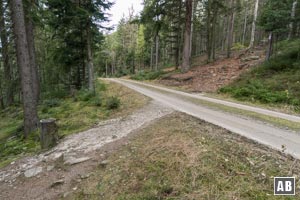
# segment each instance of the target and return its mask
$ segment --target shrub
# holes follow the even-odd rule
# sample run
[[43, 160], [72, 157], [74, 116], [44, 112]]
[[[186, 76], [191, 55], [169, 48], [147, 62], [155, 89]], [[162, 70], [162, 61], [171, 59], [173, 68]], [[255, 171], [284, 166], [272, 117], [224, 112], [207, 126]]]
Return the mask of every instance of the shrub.
[[92, 92], [87, 90], [81, 90], [78, 95], [77, 98], [78, 100], [87, 102], [88, 101], [94, 97], [96, 95]]
[[234, 50], [241, 50], [246, 48], [247, 47], [240, 43], [236, 43], [234, 44], [233, 45], [231, 49]]
[[60, 106], [61, 103], [59, 99], [48, 99], [43, 101], [43, 106], [45, 107], [49, 107], [47, 108], [51, 107], [49, 108], [53, 107], [57, 107]]
[[92, 106], [94, 106], [101, 107], [102, 105], [102, 99], [98, 96], [96, 96], [89, 101], [91, 103], [88, 103]]
[[115, 97], [109, 97], [106, 101], [106, 108], [110, 110], [117, 109], [119, 108], [121, 103], [119, 98]]
[[141, 71], [136, 74], [132, 76], [131, 75], [131, 79], [142, 81], [143, 80], [153, 80], [157, 79], [163, 75], [164, 74], [166, 73], [162, 71], [151, 71], [149, 72]]

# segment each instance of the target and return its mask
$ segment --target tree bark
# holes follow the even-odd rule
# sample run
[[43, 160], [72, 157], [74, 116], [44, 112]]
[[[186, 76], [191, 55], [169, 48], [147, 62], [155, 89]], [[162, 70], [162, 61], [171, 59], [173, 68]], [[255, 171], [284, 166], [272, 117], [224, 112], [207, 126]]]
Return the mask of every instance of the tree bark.
[[296, 10], [297, 4], [297, 0], [294, 0], [293, 4], [292, 4], [291, 19], [292, 20], [289, 26], [290, 26], [290, 28], [288, 38], [289, 39], [293, 38], [295, 33], [294, 23]]
[[194, 35], [193, 36], [194, 32], [193, 34], [194, 30], [194, 17], [196, 10], [198, 2], [198, 0], [194, 0], [193, 4], [192, 5], [192, 13], [191, 20], [192, 18], [191, 25], [191, 29], [190, 44], [190, 50], [189, 54], [190, 52], [190, 57], [192, 57], [193, 43], [192, 43]]
[[254, 11], [254, 15], [252, 25], [251, 36], [250, 43], [248, 48], [250, 49], [253, 48], [255, 39], [256, 24], [258, 11], [259, 0], [256, 0]]
[[155, 44], [156, 48], [156, 54], [155, 52], [156, 57], [154, 58], [156, 58], [155, 63], [155, 70], [158, 71], [158, 67], [159, 57], [159, 34], [157, 33], [155, 37], [155, 39], [156, 43], [155, 41], [156, 46]]
[[269, 60], [272, 55], [273, 49], [273, 34], [271, 31], [269, 34], [269, 44], [266, 57], [266, 60]]
[[12, 73], [8, 52], [8, 45], [7, 32], [5, 24], [5, 10], [3, 4], [3, 0], [0, 0], [0, 18], [1, 16], [0, 23], [0, 29], [1, 35], [0, 33], [1, 44], [2, 48], [1, 48], [3, 64], [4, 68], [4, 74], [6, 86], [6, 87], [2, 89], [5, 89], [6, 101], [6, 105], [8, 106], [12, 105], [14, 101], [14, 97], [12, 85]]
[[233, 39], [234, 23], [235, 19], [234, 4], [234, 0], [231, 0], [230, 7], [231, 11], [230, 12], [230, 20], [228, 22], [228, 33], [227, 37], [228, 35], [227, 42], [227, 58], [230, 58], [231, 56], [231, 51]]
[[151, 55], [150, 60], [150, 67], [152, 71], [153, 69], [153, 42], [151, 42], [151, 53], [150, 57]]
[[175, 61], [176, 69], [178, 69], [180, 61], [180, 57], [181, 43], [181, 21], [182, 5], [182, 1], [180, 0], [178, 0], [179, 6], [178, 10], [178, 14], [177, 31], [176, 44]]
[[23, 99], [24, 121], [24, 136], [26, 139], [29, 133], [37, 129], [38, 125], [38, 119], [36, 102], [35, 95], [32, 85], [33, 84], [32, 77], [30, 62], [30, 58], [27, 39], [24, 13], [22, 0], [11, 0], [10, 4], [12, 13], [13, 28], [16, 41], [17, 62], [20, 68], [21, 82], [22, 95]]
[[186, 0], [185, 4], [186, 8], [185, 27], [184, 40], [183, 53], [183, 57], [181, 71], [184, 72], [188, 71], [190, 68], [191, 63], [190, 58], [190, 48], [191, 42], [190, 44], [191, 30], [191, 24], [192, 12], [192, 8], [193, 0]]
[[35, 97], [36, 104], [38, 104], [40, 93], [40, 84], [38, 71], [38, 67], [36, 61], [36, 57], [34, 39], [34, 26], [31, 15], [32, 10], [32, 6], [35, 2], [35, 0], [29, 0], [28, 3], [28, 5], [26, 9], [24, 9], [25, 17], [25, 23], [27, 40], [29, 55], [31, 71], [32, 83], [33, 90], [34, 94], [34, 99]]
[[40, 142], [42, 150], [43, 149], [48, 149], [53, 147], [57, 144], [58, 138], [58, 128], [56, 124], [56, 120], [54, 119], [45, 119], [40, 121], [41, 125], [41, 132], [40, 134], [41, 138]]
[[88, 23], [86, 32], [87, 32], [87, 50], [87, 58], [88, 70], [89, 74], [88, 72], [89, 78], [88, 76], [89, 87], [89, 91], [95, 93], [95, 89], [94, 76], [94, 67], [92, 54], [91, 43], [91, 38], [90, 23]]
[[245, 11], [244, 22], [243, 31], [242, 40], [242, 44], [245, 45], [246, 32], [247, 28], [247, 24], [248, 18], [247, 13], [248, 15], [247, 10], [247, 6], [245, 6]]
[[207, 51], [208, 63], [211, 62], [212, 62], [212, 31], [211, 33], [212, 29], [212, 24], [211, 20], [212, 16], [211, 17], [212, 7], [212, 0], [208, 0], [207, 13]]

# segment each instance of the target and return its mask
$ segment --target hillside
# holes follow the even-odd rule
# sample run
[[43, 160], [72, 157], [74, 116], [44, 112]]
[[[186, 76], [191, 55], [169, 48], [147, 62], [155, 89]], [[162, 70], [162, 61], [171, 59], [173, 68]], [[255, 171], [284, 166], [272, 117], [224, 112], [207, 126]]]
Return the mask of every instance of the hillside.
[[172, 72], [163, 76], [159, 81], [159, 83], [169, 86], [176, 86], [182, 87], [188, 91], [193, 92], [215, 92], [221, 87], [230, 83], [237, 78], [239, 75], [255, 66], [260, 63], [264, 61], [264, 51], [258, 48], [253, 51], [242, 56], [238, 56], [242, 53], [236, 52], [234, 56], [228, 59], [221, 55], [220, 55], [218, 60], [212, 63], [206, 64], [206, 60], [205, 56], [197, 57], [193, 59], [193, 63], [194, 67], [186, 73], [176, 73]]
[[277, 54], [272, 57], [270, 61], [264, 63], [244, 73], [237, 79], [228, 85], [220, 89], [220, 92], [227, 94], [239, 100], [263, 103], [264, 104], [285, 104], [293, 106], [299, 112], [300, 100], [300, 40], [296, 40], [291, 42], [288, 41], [284, 41], [278, 44]]

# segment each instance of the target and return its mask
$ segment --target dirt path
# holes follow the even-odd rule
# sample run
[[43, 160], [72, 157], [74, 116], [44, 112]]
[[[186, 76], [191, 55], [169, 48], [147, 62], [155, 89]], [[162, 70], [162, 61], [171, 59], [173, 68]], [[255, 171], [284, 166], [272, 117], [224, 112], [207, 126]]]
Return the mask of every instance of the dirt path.
[[[180, 111], [224, 128], [235, 133], [239, 134], [275, 149], [286, 152], [296, 158], [300, 159], [300, 133], [298, 132], [282, 129], [264, 123], [260, 121], [252, 120], [252, 119], [231, 114], [218, 110], [209, 108], [197, 103], [193, 102], [201, 97], [194, 97], [189, 94], [146, 84], [128, 80], [118, 79], [109, 79], [112, 81], [122, 84], [155, 100], [159, 101], [162, 105], [166, 105], [178, 111]], [[300, 117], [282, 114], [278, 113], [278, 117], [286, 118], [297, 121]], [[189, 99], [185, 98], [189, 96]], [[158, 90], [157, 88], [162, 88]]]
[[106, 121], [100, 124], [96, 127], [90, 130], [67, 137], [55, 148], [45, 153], [32, 157], [24, 158], [13, 163], [0, 171], [0, 199], [57, 199], [63, 196], [67, 196], [70, 192], [78, 190], [76, 186], [81, 180], [90, 176], [92, 171], [96, 168], [106, 164], [105, 159], [111, 151], [121, 145], [126, 144], [126, 136], [138, 129], [157, 119], [173, 112], [173, 110], [164, 106], [157, 102], [152, 101], [151, 103], [129, 116]]

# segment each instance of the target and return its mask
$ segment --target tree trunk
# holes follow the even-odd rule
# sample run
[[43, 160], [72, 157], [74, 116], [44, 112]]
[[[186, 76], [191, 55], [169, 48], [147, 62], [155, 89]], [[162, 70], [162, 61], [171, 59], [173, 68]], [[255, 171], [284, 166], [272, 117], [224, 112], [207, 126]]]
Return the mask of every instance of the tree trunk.
[[234, 23], [235, 19], [234, 4], [234, 0], [231, 0], [230, 6], [231, 12], [230, 10], [231, 14], [230, 12], [230, 18], [228, 22], [228, 33], [227, 38], [228, 36], [227, 41], [227, 58], [230, 58], [231, 56], [231, 51], [233, 39]]
[[26, 139], [30, 132], [34, 131], [38, 126], [38, 119], [36, 102], [35, 95], [32, 84], [33, 84], [32, 77], [30, 62], [30, 58], [27, 39], [24, 15], [23, 4], [22, 0], [11, 0], [11, 6], [13, 26], [14, 33], [16, 41], [17, 62], [20, 68], [21, 82], [22, 95], [23, 99], [24, 119], [24, 136]]
[[244, 22], [243, 31], [242, 40], [242, 44], [245, 45], [246, 32], [247, 28], [247, 20], [248, 22], [247, 9], [248, 9], [246, 4], [245, 9], [245, 13]]
[[151, 42], [151, 50], [150, 63], [150, 67], [152, 71], [153, 69], [153, 42]]
[[[2, 49], [1, 47], [2, 53], [2, 57], [4, 69], [4, 74], [6, 86], [6, 87], [2, 89], [5, 89], [6, 99], [6, 105], [9, 106], [13, 104], [14, 98], [12, 84], [12, 80], [11, 67], [8, 52], [8, 45], [7, 32], [5, 24], [5, 10], [3, 6], [3, 0], [0, 0], [0, 30], [1, 34], [0, 35], [1, 43]], [[3, 97], [2, 99], [2, 103], [4, 101]]]
[[251, 49], [249, 48], [253, 48], [255, 39], [256, 24], [258, 11], [259, 0], [256, 0], [254, 11], [254, 16], [252, 24], [251, 36], [250, 43], [248, 48]]
[[36, 62], [36, 57], [34, 39], [34, 25], [32, 21], [31, 14], [32, 6], [35, 2], [35, 0], [30, 0], [28, 4], [28, 7], [24, 10], [25, 16], [25, 21], [27, 41], [29, 54], [30, 63], [32, 80], [32, 84], [34, 95], [34, 96], [36, 103], [37, 104], [39, 100], [40, 92], [40, 86], [39, 79], [38, 68]]
[[192, 14], [191, 19], [192, 17], [191, 25], [191, 29], [190, 44], [190, 50], [189, 54], [190, 52], [190, 57], [192, 57], [192, 52], [193, 48], [192, 44], [194, 43], [192, 43], [194, 35], [193, 37], [194, 32], [193, 34], [194, 30], [194, 17], [196, 10], [198, 2], [198, 0], [194, 0], [193, 4], [192, 5]]
[[266, 60], [269, 60], [272, 55], [273, 49], [273, 34], [274, 33], [270, 32], [269, 37], [269, 44], [266, 57]]
[[297, 4], [297, 0], [294, 0], [292, 7], [291, 16], [291, 20], [292, 20], [289, 26], [290, 26], [289, 34], [288, 39], [290, 39], [294, 37], [295, 33], [295, 28], [293, 27], [295, 27], [294, 23], [296, 10]]
[[182, 5], [182, 1], [180, 0], [177, 2], [179, 3], [178, 14], [177, 30], [176, 45], [175, 60], [176, 70], [177, 70], [180, 64], [180, 58], [181, 42], [181, 21]]
[[94, 73], [94, 67], [92, 54], [91, 43], [91, 39], [90, 22], [89, 24], [88, 22], [86, 31], [87, 33], [87, 42], [86, 40], [87, 46], [87, 58], [88, 72], [88, 81], [89, 91], [95, 93]]
[[186, 0], [185, 4], [186, 8], [186, 17], [184, 39], [183, 53], [183, 57], [181, 71], [184, 72], [188, 71], [190, 68], [191, 63], [190, 58], [190, 47], [191, 27], [192, 9], [193, 0]]
[[48, 149], [53, 147], [57, 144], [58, 138], [58, 128], [56, 124], [56, 119], [45, 119], [40, 121], [41, 125], [41, 132], [40, 134], [41, 138], [40, 142], [42, 150], [43, 149]]
[[155, 57], [156, 55], [155, 59], [156, 57], [155, 64], [155, 70], [158, 71], [158, 67], [159, 57], [159, 34], [157, 33], [155, 37], [155, 42], [156, 40], [155, 45], [156, 43], [155, 47], [156, 45], [156, 50]]
[[212, 16], [211, 17], [212, 5], [212, 0], [208, 0], [207, 13], [207, 50], [208, 64], [210, 61], [211, 63], [213, 59], [212, 58], [212, 24], [211, 20]]

